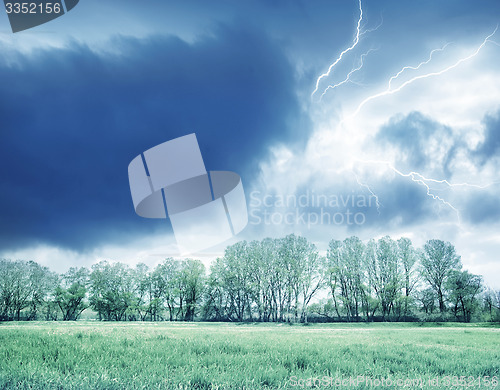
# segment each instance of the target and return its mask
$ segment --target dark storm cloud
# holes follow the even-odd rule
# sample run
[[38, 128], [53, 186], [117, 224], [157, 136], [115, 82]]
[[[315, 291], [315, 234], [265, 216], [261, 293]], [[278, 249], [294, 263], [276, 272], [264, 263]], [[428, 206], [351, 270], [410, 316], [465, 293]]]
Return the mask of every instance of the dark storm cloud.
[[[70, 48], [40, 51], [28, 57], [21, 57], [16, 66], [0, 68], [1, 89], [0, 94], [1, 141], [0, 246], [4, 249], [31, 244], [38, 241], [79, 250], [164, 226], [164, 221], [145, 220], [135, 215], [128, 187], [127, 167], [132, 158], [150, 147], [179, 136], [196, 132], [207, 169], [232, 170], [241, 174], [245, 183], [251, 180], [257, 169], [257, 163], [269, 143], [277, 141], [300, 140], [297, 133], [307, 136], [307, 121], [302, 118], [294, 93], [293, 70], [278, 47], [264, 36], [239, 28], [220, 27], [211, 36], [191, 45], [175, 38], [156, 37], [142, 40], [131, 38], [117, 38], [112, 43], [119, 55], [97, 54], [84, 45], [72, 44]], [[299, 122], [305, 127], [296, 128]]]
[[[397, 167], [409, 171], [424, 172], [431, 165], [437, 161], [442, 161], [442, 170], [445, 179], [452, 175], [451, 161], [458, 150], [462, 156], [466, 156], [470, 161], [478, 165], [482, 165], [498, 157], [500, 149], [500, 110], [494, 114], [486, 115], [483, 120], [484, 130], [484, 139], [475, 150], [467, 149], [465, 143], [454, 137], [451, 129], [417, 112], [413, 112], [406, 116], [393, 118], [378, 133], [376, 139], [382, 146], [394, 145], [406, 157], [397, 161]], [[464, 219], [473, 224], [496, 222], [500, 216], [500, 204], [497, 193], [483, 190], [472, 190], [469, 192], [461, 195], [456, 205]], [[432, 156], [429, 152], [429, 144], [441, 145], [447, 142], [448, 146], [443, 148], [445, 152], [443, 156]], [[404, 204], [391, 202], [391, 204], [397, 204], [397, 208], [411, 213], [420, 214], [423, 210], [418, 210], [413, 207], [411, 202]], [[390, 194], [404, 200], [411, 193], [404, 194], [397, 188], [391, 187]]]
[[[470, 222], [476, 224], [498, 222], [500, 215], [500, 205], [498, 193], [494, 190], [498, 190], [498, 186], [494, 186], [491, 191], [474, 191], [466, 198], [463, 213], [465, 218]], [[479, 164], [483, 165], [494, 159], [498, 159], [500, 150], [500, 110], [493, 114], [485, 115], [483, 120], [484, 130], [484, 139], [475, 150], [470, 152], [471, 157]]]
[[[437, 161], [443, 161], [442, 168], [443, 173], [447, 178], [451, 174], [449, 166], [457, 148], [457, 144], [453, 139], [453, 134], [451, 128], [447, 127], [432, 119], [425, 116], [419, 112], [412, 112], [405, 116], [396, 116], [390, 119], [388, 123], [381, 128], [375, 139], [382, 147], [393, 146], [397, 148], [401, 157], [397, 162], [399, 168], [411, 171], [416, 170], [425, 170]], [[446, 148], [447, 143], [449, 145], [447, 150], [439, 150], [440, 155], [435, 155], [436, 151], [436, 146]]]
[[[351, 221], [356, 213], [363, 215], [356, 218], [363, 220], [363, 224], [344, 223], [348, 230], [354, 234], [358, 234], [366, 228], [381, 227], [387, 229], [416, 224], [427, 221], [431, 218], [435, 219], [435, 201], [427, 195], [425, 187], [408, 178], [395, 174], [392, 178], [389, 174], [382, 180], [373, 180], [368, 172], [358, 177], [361, 183], [369, 187], [371, 192], [365, 187], [361, 187], [353, 176], [352, 181], [341, 182], [340, 181], [328, 188], [322, 188], [312, 182], [307, 186], [302, 186], [295, 194], [299, 207], [300, 211], [306, 213], [315, 213], [321, 217], [322, 210], [338, 221], [341, 217], [347, 222], [347, 212], [351, 213]], [[337, 212], [342, 215], [334, 217]], [[378, 197], [379, 207], [376, 206]], [[325, 217], [327, 222], [329, 217]]]
[[478, 159], [481, 164], [486, 163], [490, 158], [498, 156], [500, 149], [500, 110], [492, 115], [486, 115], [483, 121], [484, 129], [484, 139], [482, 142], [474, 152], [474, 156]]
[[466, 200], [462, 213], [465, 220], [474, 224], [481, 224], [498, 223], [500, 216], [500, 205], [498, 193], [492, 192], [486, 192], [482, 191], [469, 196]]
[[379, 183], [370, 184], [370, 188], [378, 196], [380, 204], [380, 215], [373, 206], [367, 216], [366, 226], [382, 226], [386, 229], [391, 228], [398, 228], [427, 221], [432, 217], [434, 220], [435, 205], [434, 201], [427, 195], [425, 187], [422, 186], [408, 178], [395, 175], [392, 179]]

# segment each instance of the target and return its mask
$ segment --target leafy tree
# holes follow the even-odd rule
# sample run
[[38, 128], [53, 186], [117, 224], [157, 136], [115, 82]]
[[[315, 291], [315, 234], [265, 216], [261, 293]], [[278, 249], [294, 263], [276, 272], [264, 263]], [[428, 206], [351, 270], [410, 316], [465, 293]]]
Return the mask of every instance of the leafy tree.
[[409, 313], [409, 306], [411, 302], [411, 297], [415, 287], [418, 282], [418, 274], [416, 271], [416, 264], [419, 256], [419, 252], [415, 250], [410, 239], [403, 237], [397, 241], [399, 261], [402, 267], [403, 275], [404, 301], [404, 312], [405, 320]]
[[497, 311], [496, 316], [497, 322], [499, 318], [500, 320], [500, 290], [497, 290], [492, 293], [492, 305]]
[[128, 309], [133, 312], [137, 312], [140, 320], [145, 321], [148, 314], [151, 315], [151, 320], [154, 312], [152, 303], [154, 300], [153, 295], [152, 276], [147, 265], [143, 263], [140, 263], [136, 265], [135, 269], [131, 270], [131, 275], [133, 286], [133, 291], [134, 295], [131, 307]]
[[169, 320], [172, 321], [177, 319], [179, 313], [176, 310], [178, 297], [181, 287], [178, 282], [180, 270], [180, 262], [171, 258], [167, 258], [160, 264], [156, 268], [151, 276], [152, 286], [154, 293], [152, 294], [154, 311], [155, 312], [159, 311], [160, 303], [166, 304], [169, 314]]
[[424, 289], [417, 294], [417, 299], [421, 304], [422, 311], [429, 315], [433, 314], [434, 311], [436, 306], [436, 297], [435, 293], [433, 289], [429, 287], [429, 288]]
[[299, 318], [299, 310], [300, 312], [300, 321], [307, 321], [307, 307], [313, 297], [322, 285], [323, 279], [323, 273], [319, 271], [322, 260], [315, 246], [308, 242], [306, 238], [291, 234], [280, 240], [278, 249], [279, 259], [281, 265], [285, 271], [286, 299], [286, 313], [296, 322]]
[[[330, 241], [326, 265], [328, 271], [327, 280], [330, 288], [337, 312], [341, 302], [348, 321], [359, 321], [360, 311], [365, 300], [364, 271], [364, 258], [365, 246], [359, 238], [353, 236], [346, 239], [341, 243], [335, 240]], [[337, 289], [340, 293], [339, 300], [337, 300], [336, 293]]]
[[446, 309], [445, 302], [445, 290], [444, 292], [445, 283], [452, 271], [461, 269], [461, 259], [456, 253], [455, 248], [451, 243], [438, 240], [428, 240], [424, 246], [424, 251], [421, 258], [422, 272], [422, 277], [426, 280], [437, 295], [440, 312], [444, 313]]
[[57, 284], [58, 278], [57, 274], [52, 272], [46, 267], [40, 265], [32, 260], [26, 263], [28, 274], [28, 284], [25, 289], [29, 292], [29, 307], [28, 320], [37, 320], [39, 310], [47, 303], [46, 301], [52, 291]]
[[238, 321], [243, 321], [247, 318], [251, 317], [251, 302], [250, 300], [253, 295], [251, 288], [251, 275], [249, 271], [249, 264], [247, 254], [247, 241], [241, 241], [226, 248], [223, 260], [224, 264], [222, 271], [222, 279], [228, 295], [228, 317]]
[[207, 320], [224, 321], [228, 319], [227, 315], [228, 311], [228, 301], [229, 303], [227, 292], [224, 285], [223, 276], [223, 270], [224, 266], [222, 258], [217, 258], [210, 267], [210, 273], [207, 279], [204, 297], [204, 302], [202, 313], [203, 318]]
[[288, 299], [287, 295], [289, 291], [287, 284], [290, 278], [286, 278], [287, 270], [286, 259], [281, 252], [282, 241], [279, 239], [275, 239], [267, 242], [268, 245], [263, 247], [265, 259], [266, 259], [266, 271], [268, 274], [268, 283], [271, 305], [271, 320], [275, 322], [284, 320], [286, 303]]
[[300, 291], [302, 292], [302, 303], [301, 322], [307, 322], [307, 318], [308, 306], [315, 295], [324, 285], [324, 273], [320, 271], [324, 266], [325, 261], [326, 261], [324, 257], [319, 256], [318, 252], [313, 244], [309, 245], [303, 265], [303, 271], [301, 277]]
[[488, 316], [488, 320], [490, 321], [494, 321], [494, 292], [492, 289], [488, 288], [483, 291], [482, 299], [483, 307], [484, 314]]
[[450, 274], [447, 280], [447, 288], [450, 292], [450, 299], [454, 306], [454, 313], [457, 318], [460, 311], [463, 322], [470, 322], [474, 312], [478, 306], [477, 297], [481, 290], [482, 286], [482, 279], [480, 276], [471, 274], [467, 271], [459, 271], [453, 270]]
[[371, 244], [372, 250], [369, 254], [368, 266], [367, 266], [370, 282], [380, 303], [383, 318], [390, 315], [396, 303], [400, 289], [400, 276], [398, 272], [398, 258], [397, 245], [389, 236], [381, 238], [376, 244]]
[[[272, 307], [270, 284], [270, 277], [271, 263], [273, 257], [268, 250], [274, 247], [274, 240], [268, 239], [261, 241], [253, 241], [248, 244], [247, 251], [248, 266], [250, 274], [250, 282], [251, 300], [254, 304], [257, 312], [257, 317], [258, 321], [269, 321], [271, 315]], [[268, 248], [269, 243], [271, 246]]]
[[5, 294], [6, 298], [5, 302], [7, 302], [8, 314], [7, 318], [11, 319], [20, 320], [21, 318], [21, 311], [29, 305], [29, 299], [31, 294], [29, 268], [27, 263], [22, 261], [11, 262], [11, 265], [7, 267], [8, 276], [5, 285]]
[[29, 294], [30, 293], [23, 288], [27, 285], [27, 272], [25, 262], [17, 261], [16, 262], [4, 259], [0, 260], [0, 319], [6, 320], [19, 319], [21, 310], [27, 305]]
[[90, 275], [90, 301], [92, 308], [98, 312], [99, 319], [112, 320], [125, 320], [128, 309], [133, 305], [133, 279], [129, 267], [122, 263], [115, 263], [111, 264], [106, 261], [102, 261], [92, 266], [92, 271]]
[[201, 261], [192, 259], [186, 259], [181, 264], [179, 277], [181, 285], [180, 290], [185, 303], [184, 306], [183, 319], [186, 321], [193, 321], [196, 314], [197, 304], [202, 296], [204, 288], [205, 276], [205, 268]]
[[64, 321], [75, 321], [88, 306], [85, 300], [89, 278], [89, 270], [83, 267], [79, 268], [70, 268], [69, 271], [62, 275], [60, 284], [55, 291], [54, 301], [58, 306], [62, 313]]
[[44, 305], [49, 294], [53, 289], [57, 279], [55, 274], [49, 271], [48, 267], [44, 267], [33, 261], [13, 261], [5, 260], [0, 260], [0, 319], [9, 320], [20, 320], [22, 310], [29, 308], [26, 318], [32, 320], [37, 319], [39, 308]]

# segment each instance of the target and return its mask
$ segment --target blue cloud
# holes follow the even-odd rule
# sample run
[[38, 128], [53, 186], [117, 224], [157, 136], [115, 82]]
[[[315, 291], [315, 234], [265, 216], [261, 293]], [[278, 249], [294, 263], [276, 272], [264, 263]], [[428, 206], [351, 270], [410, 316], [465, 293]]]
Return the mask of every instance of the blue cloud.
[[500, 205], [498, 193], [494, 193], [481, 191], [481, 192], [478, 191], [467, 197], [462, 213], [464, 215], [464, 219], [473, 224], [481, 224], [498, 223], [500, 216]]
[[301, 113], [294, 91], [294, 71], [278, 46], [265, 36], [240, 27], [220, 27], [211, 36], [190, 44], [173, 37], [115, 38], [112, 45], [119, 54], [98, 54], [86, 46], [77, 44], [65, 49], [48, 49], [20, 58], [18, 66], [0, 68], [3, 87], [0, 92], [0, 115], [2, 122], [0, 163], [2, 167], [0, 201], [0, 246], [5, 249], [27, 245], [36, 241], [81, 250], [112, 240], [126, 239], [128, 234], [147, 233], [165, 226], [165, 221], [145, 220], [135, 216], [128, 187], [127, 167], [132, 158], [154, 145], [196, 131], [207, 169], [236, 170], [247, 183], [258, 171], [258, 162], [270, 142], [299, 140], [308, 135], [308, 120]]
[[486, 115], [483, 120], [483, 124], [485, 129], [484, 134], [484, 139], [478, 147], [473, 153], [473, 154], [479, 161], [482, 164], [486, 163], [490, 158], [497, 157], [500, 150], [500, 110], [494, 114], [490, 115]]
[[[375, 139], [379, 143], [384, 147], [391, 145], [397, 148], [400, 153], [400, 159], [397, 163], [399, 168], [410, 171], [416, 170], [420, 171], [428, 169], [438, 159], [443, 161], [442, 169], [443, 173], [446, 178], [451, 175], [450, 165], [460, 143], [453, 139], [453, 134], [450, 128], [426, 116], [419, 112], [412, 112], [405, 116], [396, 116], [390, 119], [388, 123], [381, 128]], [[433, 143], [443, 146], [450, 141], [454, 141], [446, 151], [444, 155], [432, 155], [433, 152], [429, 145]]]

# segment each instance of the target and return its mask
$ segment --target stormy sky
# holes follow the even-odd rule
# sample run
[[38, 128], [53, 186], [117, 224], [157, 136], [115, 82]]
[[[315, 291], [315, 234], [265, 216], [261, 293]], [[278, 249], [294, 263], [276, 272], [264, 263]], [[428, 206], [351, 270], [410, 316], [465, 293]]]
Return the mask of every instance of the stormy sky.
[[[144, 219], [134, 213], [126, 171], [130, 161], [144, 150], [179, 136], [195, 132], [208, 170], [232, 170], [241, 174], [249, 209], [249, 226], [234, 240], [278, 237], [290, 233], [305, 235], [323, 251], [329, 240], [355, 235], [365, 240], [386, 235], [410, 237], [417, 247], [432, 237], [454, 242], [466, 269], [484, 276], [486, 283], [499, 289], [500, 271], [500, 196], [500, 61], [500, 4], [496, 1], [362, 1], [351, 0], [327, 1], [172, 1], [86, 0], [62, 17], [38, 27], [13, 35], [5, 13], [0, 18], [0, 181], [0, 257], [36, 260], [58, 271], [74, 265], [89, 265], [100, 259], [152, 264], [173, 253], [175, 243], [169, 221]], [[209, 259], [223, 252], [223, 244], [202, 255]]]

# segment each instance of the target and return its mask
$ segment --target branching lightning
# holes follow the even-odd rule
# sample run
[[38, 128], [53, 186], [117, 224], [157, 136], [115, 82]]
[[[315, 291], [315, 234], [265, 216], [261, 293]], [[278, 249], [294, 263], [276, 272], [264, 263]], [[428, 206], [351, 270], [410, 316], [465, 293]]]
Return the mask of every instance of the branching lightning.
[[[396, 168], [393, 164], [388, 161], [370, 160], [356, 160], [356, 162], [367, 164], [381, 164], [386, 166], [399, 176], [409, 178], [414, 182], [424, 187], [428, 196], [453, 210], [456, 214], [459, 221], [460, 221], [460, 214], [458, 208], [443, 198], [433, 192], [434, 191], [429, 183], [439, 184], [444, 185], [449, 188], [462, 187], [481, 189], [485, 189], [499, 183], [500, 182], [493, 182], [485, 185], [481, 185], [466, 183], [451, 183], [447, 180], [438, 180], [425, 177], [421, 173], [412, 171], [413, 172], [405, 173]], [[377, 211], [379, 205], [378, 198], [366, 183], [361, 183], [358, 176], [353, 170], [357, 182], [369, 191], [372, 195], [376, 197], [377, 203]]]
[[[318, 77], [316, 84], [315, 90], [312, 92], [311, 97], [312, 98], [319, 88], [319, 84], [322, 79], [329, 76], [332, 72], [335, 67], [342, 59], [344, 55], [355, 48], [358, 44], [361, 36], [368, 33], [378, 30], [382, 26], [383, 22], [382, 16], [379, 24], [375, 27], [371, 29], [361, 29], [361, 23], [363, 19], [363, 12], [361, 0], [359, 0], [359, 9], [360, 13], [356, 28], [356, 35], [353, 44], [348, 48], [343, 51], [339, 56], [330, 66], [327, 72]], [[360, 59], [360, 63], [358, 67], [353, 69], [349, 72], [344, 80], [338, 83], [333, 85], [329, 85], [323, 92], [320, 97], [320, 101], [330, 89], [333, 90], [344, 84], [348, 82], [359, 85], [360, 84], [352, 80], [351, 81], [351, 76], [362, 68], [364, 64], [364, 59], [370, 52], [376, 49], [370, 49], [369, 51], [361, 55]]]
[[376, 31], [377, 30], [381, 27], [383, 23], [383, 18], [381, 14], [381, 22], [375, 27], [371, 29], [362, 29], [360, 36], [363, 36], [365, 34]]
[[382, 205], [379, 200], [379, 199], [378, 195], [374, 193], [370, 187], [366, 183], [362, 183], [359, 178], [357, 174], [356, 174], [353, 169], [353, 171], [352, 171], [359, 186], [366, 188], [371, 195], [375, 198], [377, 212], [380, 216], [380, 208]]
[[[385, 90], [374, 95], [369, 96], [360, 103], [355, 111], [350, 115], [349, 120], [355, 117], [367, 103], [375, 99], [386, 96], [391, 95], [400, 91], [407, 86], [419, 80], [427, 78], [441, 75], [457, 67], [464, 62], [474, 58], [486, 44], [489, 40], [498, 30], [498, 25], [491, 34], [486, 37], [473, 53], [463, 58], [461, 58], [451, 65], [441, 70], [416, 76], [404, 82], [398, 87], [393, 89], [391, 85], [392, 81], [396, 79], [405, 69], [409, 69], [412, 67], [405, 67], [401, 70], [389, 80], [388, 86]], [[429, 62], [432, 58], [432, 53], [440, 50], [444, 50], [446, 44], [444, 48], [432, 50], [429, 60], [416, 67], [417, 69], [424, 64]]]
[[407, 70], [417, 70], [421, 68], [423, 66], [429, 63], [432, 59], [432, 57], [435, 52], [439, 52], [444, 50], [449, 44], [449, 42], [442, 47], [443, 48], [435, 49], [430, 52], [428, 60], [422, 62], [418, 65], [416, 67], [412, 66], [406, 66], [401, 69], [398, 73], [390, 78], [388, 84], [388, 89], [392, 89], [392, 82], [395, 80], [402, 74]]
[[361, 0], [359, 0], [359, 9], [360, 13], [356, 29], [356, 35], [353, 44], [349, 47], [341, 52], [339, 56], [329, 67], [327, 72], [319, 76], [316, 82], [315, 88], [311, 95], [311, 99], [319, 88], [320, 81], [324, 78], [329, 76], [334, 68], [342, 59], [345, 54], [351, 51], [356, 47], [359, 42], [361, 33], [361, 23], [363, 19], [363, 12]]
[[351, 77], [354, 73], [358, 71], [363, 67], [364, 59], [370, 52], [376, 50], [374, 49], [370, 49], [370, 50], [363, 54], [360, 58], [360, 63], [358, 67], [351, 70], [348, 74], [344, 80], [334, 85], [330, 85], [325, 89], [320, 98], [320, 100], [322, 99], [329, 89], [335, 89], [348, 82], [352, 82]]

